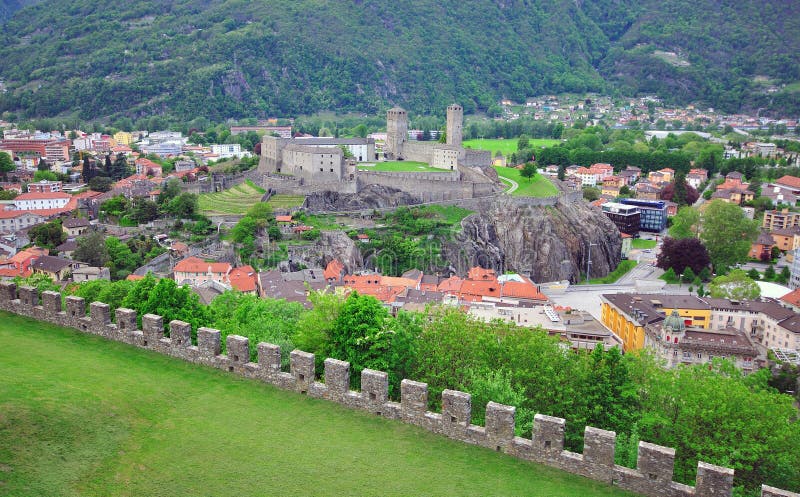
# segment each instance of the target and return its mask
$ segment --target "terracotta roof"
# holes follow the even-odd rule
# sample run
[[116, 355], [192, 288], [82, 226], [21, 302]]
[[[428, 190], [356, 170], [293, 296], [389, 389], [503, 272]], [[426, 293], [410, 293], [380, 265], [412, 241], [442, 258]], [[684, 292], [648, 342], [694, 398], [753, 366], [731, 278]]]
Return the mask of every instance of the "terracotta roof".
[[469, 269], [467, 279], [472, 280], [482, 281], [497, 280], [497, 275], [493, 269], [487, 269], [480, 267], [476, 266]]
[[231, 265], [229, 263], [219, 262], [207, 262], [197, 257], [189, 257], [179, 262], [174, 268], [174, 272], [178, 272], [205, 273], [209, 272], [221, 274], [228, 274], [231, 269]]
[[143, 279], [146, 277], [139, 275], [131, 274], [126, 277], [127, 282], [128, 281], [138, 281]]
[[27, 193], [24, 193], [17, 196], [13, 201], [24, 200], [33, 200], [56, 199], [71, 199], [73, 195], [63, 192], [31, 192]]
[[445, 279], [440, 282], [436, 290], [443, 293], [453, 292], [457, 292], [460, 290], [463, 280], [456, 276], [452, 276], [449, 278]]
[[276, 222], [292, 222], [292, 216], [290, 215], [278, 215], [280, 216], [276, 216]]
[[788, 175], [785, 175], [775, 181], [775, 183], [785, 185], [794, 188], [800, 188], [800, 178]]
[[323, 275], [326, 281], [333, 279], [339, 279], [344, 269], [344, 265], [337, 259], [334, 259], [329, 262], [324, 271]]
[[235, 268], [230, 271], [228, 278], [232, 287], [242, 292], [252, 292], [256, 290], [256, 282], [257, 274], [251, 266], [248, 265]]
[[33, 215], [32, 211], [24, 210], [0, 210], [0, 219], [11, 219], [25, 215]]
[[459, 298], [472, 301], [479, 301], [484, 297], [501, 297], [501, 289], [498, 281], [486, 281], [464, 280], [459, 291]]
[[800, 307], [800, 288], [796, 289], [780, 298], [780, 300], [796, 307]]
[[515, 298], [546, 301], [547, 297], [540, 292], [532, 282], [524, 282], [508, 281], [502, 284], [501, 291], [503, 297], [510, 297]]

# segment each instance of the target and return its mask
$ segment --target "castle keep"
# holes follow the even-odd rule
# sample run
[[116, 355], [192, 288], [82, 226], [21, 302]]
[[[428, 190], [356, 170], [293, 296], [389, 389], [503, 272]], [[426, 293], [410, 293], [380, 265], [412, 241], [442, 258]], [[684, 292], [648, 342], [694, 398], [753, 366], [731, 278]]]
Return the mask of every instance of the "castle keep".
[[[585, 429], [583, 454], [564, 450], [565, 419], [538, 414], [535, 417], [532, 438], [515, 437], [515, 407], [489, 402], [486, 407], [485, 427], [471, 424], [472, 399], [470, 394], [452, 390], [442, 391], [441, 413], [428, 412], [428, 388], [426, 384], [406, 379], [402, 381], [400, 403], [388, 399], [388, 373], [367, 369], [361, 372], [361, 391], [350, 391], [350, 364], [330, 357], [324, 361], [324, 384], [315, 378], [315, 355], [297, 350], [291, 352], [289, 372], [282, 371], [280, 346], [266, 343], [256, 344], [257, 362], [251, 362], [251, 345], [247, 337], [228, 335], [226, 339], [226, 354], [221, 354], [221, 335], [219, 330], [204, 328], [197, 329], [197, 343], [193, 345], [191, 325], [175, 319], [169, 323], [169, 337], [165, 337], [163, 317], [151, 314], [142, 316], [142, 327], [138, 329], [136, 311], [122, 308], [116, 309], [113, 323], [109, 305], [98, 302], [91, 303], [87, 317], [84, 298], [69, 295], [63, 308], [61, 294], [50, 291], [39, 293], [35, 287], [18, 287], [13, 283], [3, 281], [0, 285], [0, 309], [78, 330], [274, 385], [280, 388], [339, 403], [348, 407], [408, 423], [453, 439], [503, 452], [518, 458], [541, 463], [651, 497], [731, 497], [734, 471], [699, 461], [695, 488], [672, 481], [675, 449], [639, 442], [636, 470], [614, 464], [616, 433], [591, 427]], [[761, 497], [800, 497], [800, 494], [777, 489], [763, 485]]]

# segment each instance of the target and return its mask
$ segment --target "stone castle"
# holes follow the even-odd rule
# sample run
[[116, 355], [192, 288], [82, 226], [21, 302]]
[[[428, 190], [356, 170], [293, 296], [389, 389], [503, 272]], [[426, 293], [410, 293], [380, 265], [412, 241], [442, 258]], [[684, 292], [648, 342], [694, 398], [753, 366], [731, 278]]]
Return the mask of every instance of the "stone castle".
[[[583, 453], [564, 450], [565, 419], [538, 414], [535, 417], [532, 438], [515, 437], [515, 407], [489, 402], [486, 407], [485, 426], [471, 425], [472, 399], [469, 393], [450, 390], [442, 391], [441, 414], [428, 411], [428, 388], [426, 384], [405, 379], [401, 382], [401, 402], [390, 401], [388, 394], [388, 375], [384, 372], [367, 369], [361, 372], [361, 391], [350, 391], [350, 364], [330, 357], [324, 361], [324, 384], [315, 378], [315, 355], [297, 350], [291, 352], [289, 372], [282, 371], [280, 346], [266, 343], [256, 344], [257, 362], [250, 362], [251, 348], [248, 338], [229, 334], [226, 339], [226, 354], [221, 353], [221, 335], [219, 330], [204, 328], [197, 329], [197, 345], [192, 344], [191, 325], [175, 320], [169, 323], [169, 337], [165, 337], [163, 317], [150, 314], [142, 316], [142, 330], [138, 329], [136, 311], [118, 307], [113, 323], [109, 305], [93, 301], [87, 317], [84, 298], [69, 295], [63, 308], [60, 293], [49, 291], [39, 293], [35, 287], [18, 287], [13, 283], [3, 281], [0, 285], [0, 309], [132, 345], [274, 385], [280, 388], [339, 403], [348, 407], [408, 423], [447, 437], [512, 455], [518, 458], [544, 464], [644, 495], [655, 497], [732, 497], [734, 470], [699, 461], [695, 487], [673, 482], [675, 449], [639, 442], [637, 468], [632, 469], [614, 464], [616, 433], [591, 427], [585, 429]], [[800, 497], [800, 494], [763, 485], [761, 497]]]
[[[408, 116], [405, 110], [396, 107], [387, 111], [387, 136], [384, 148], [384, 157], [391, 160], [405, 160], [423, 162], [442, 170], [442, 173], [391, 173], [376, 171], [358, 171], [357, 162], [374, 162], [378, 160], [374, 140], [366, 138], [285, 138], [266, 136], [262, 138], [260, 160], [258, 170], [265, 175], [265, 186], [279, 193], [299, 194], [325, 190], [355, 194], [368, 185], [381, 185], [399, 189], [419, 197], [422, 202], [474, 198], [495, 194], [499, 188], [495, 182], [480, 171], [491, 166], [491, 152], [462, 148], [463, 108], [456, 104], [447, 108], [447, 143], [408, 141]], [[352, 157], [350, 161], [346, 160], [343, 148], [347, 149]]]

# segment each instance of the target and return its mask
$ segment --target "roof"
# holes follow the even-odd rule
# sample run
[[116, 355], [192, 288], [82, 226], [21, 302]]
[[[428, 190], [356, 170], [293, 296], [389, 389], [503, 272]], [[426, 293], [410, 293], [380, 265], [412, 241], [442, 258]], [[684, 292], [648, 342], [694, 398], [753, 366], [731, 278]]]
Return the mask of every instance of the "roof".
[[762, 231], [755, 242], [755, 244], [759, 244], [767, 246], [772, 246], [775, 244], [774, 240], [770, 234], [766, 232]]
[[531, 281], [524, 282], [508, 281], [503, 283], [501, 292], [503, 297], [509, 297], [534, 300], [540, 300], [544, 301], [548, 300], [536, 287]]
[[292, 222], [292, 216], [290, 215], [278, 215], [280, 216], [276, 216], [276, 222]]
[[325, 280], [339, 279], [345, 269], [343, 264], [337, 259], [332, 259], [328, 264], [325, 269], [323, 273]]
[[47, 272], [56, 273], [70, 266], [73, 262], [71, 260], [49, 255], [45, 255], [38, 258], [31, 266], [32, 268]]
[[476, 266], [469, 269], [467, 279], [472, 280], [484, 281], [493, 280], [497, 280], [497, 275], [493, 269], [487, 269], [480, 267]]
[[197, 257], [190, 257], [180, 261], [174, 268], [174, 272], [207, 273], [207, 272], [228, 274], [231, 270], [231, 264], [224, 262], [207, 262]]
[[29, 192], [18, 195], [13, 201], [26, 200], [34, 200], [57, 199], [71, 199], [73, 195], [63, 192]]
[[794, 188], [800, 188], [800, 178], [788, 175], [785, 175], [775, 181], [775, 183], [785, 185]]
[[82, 218], [67, 218], [62, 223], [63, 228], [72, 228], [85, 227], [90, 225], [88, 219]]
[[781, 297], [780, 296], [780, 300], [796, 307], [800, 307], [800, 288], [798, 288], [785, 295]]
[[252, 292], [256, 290], [256, 283], [257, 273], [250, 265], [233, 268], [228, 275], [229, 280], [232, 287], [242, 292]]

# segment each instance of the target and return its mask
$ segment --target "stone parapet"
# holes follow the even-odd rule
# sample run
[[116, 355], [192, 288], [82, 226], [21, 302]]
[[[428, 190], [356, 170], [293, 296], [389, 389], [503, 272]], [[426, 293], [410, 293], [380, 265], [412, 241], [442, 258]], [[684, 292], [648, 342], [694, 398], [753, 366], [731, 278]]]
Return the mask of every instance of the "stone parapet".
[[[297, 350], [291, 352], [289, 373], [282, 371], [280, 346], [261, 342], [256, 346], [258, 362], [250, 362], [249, 339], [232, 334], [226, 337], [226, 354], [221, 354], [220, 331], [208, 328], [197, 329], [197, 345], [192, 345], [192, 328], [187, 322], [171, 321], [169, 338], [164, 337], [163, 317], [150, 314], [142, 316], [142, 330], [137, 329], [137, 316], [134, 310], [120, 308], [115, 311], [116, 323], [111, 323], [110, 306], [99, 302], [92, 302], [87, 317], [84, 299], [72, 296], [66, 298], [66, 311], [61, 308], [61, 294], [46, 291], [41, 295], [32, 287], [17, 288], [14, 283], [0, 282], [0, 309], [144, 348], [265, 382], [286, 389], [333, 401], [352, 408], [403, 421], [466, 443], [481, 445], [519, 458], [538, 462], [651, 497], [732, 497], [734, 470], [702, 462], [698, 463], [695, 487], [673, 482], [675, 449], [640, 441], [636, 470], [614, 464], [616, 433], [586, 426], [582, 455], [564, 450], [565, 419], [539, 414], [535, 415], [532, 437], [528, 439], [515, 436], [515, 408], [493, 402], [486, 404], [486, 427], [472, 425], [472, 397], [468, 393], [451, 390], [441, 392], [442, 413], [428, 412], [428, 388], [426, 384], [406, 379], [401, 382], [401, 402], [393, 402], [388, 396], [388, 373], [367, 369], [361, 373], [361, 391], [350, 390], [350, 363], [329, 358], [324, 361], [325, 378], [315, 381], [315, 355]], [[763, 485], [761, 497], [800, 497], [798, 493], [778, 489]]]

